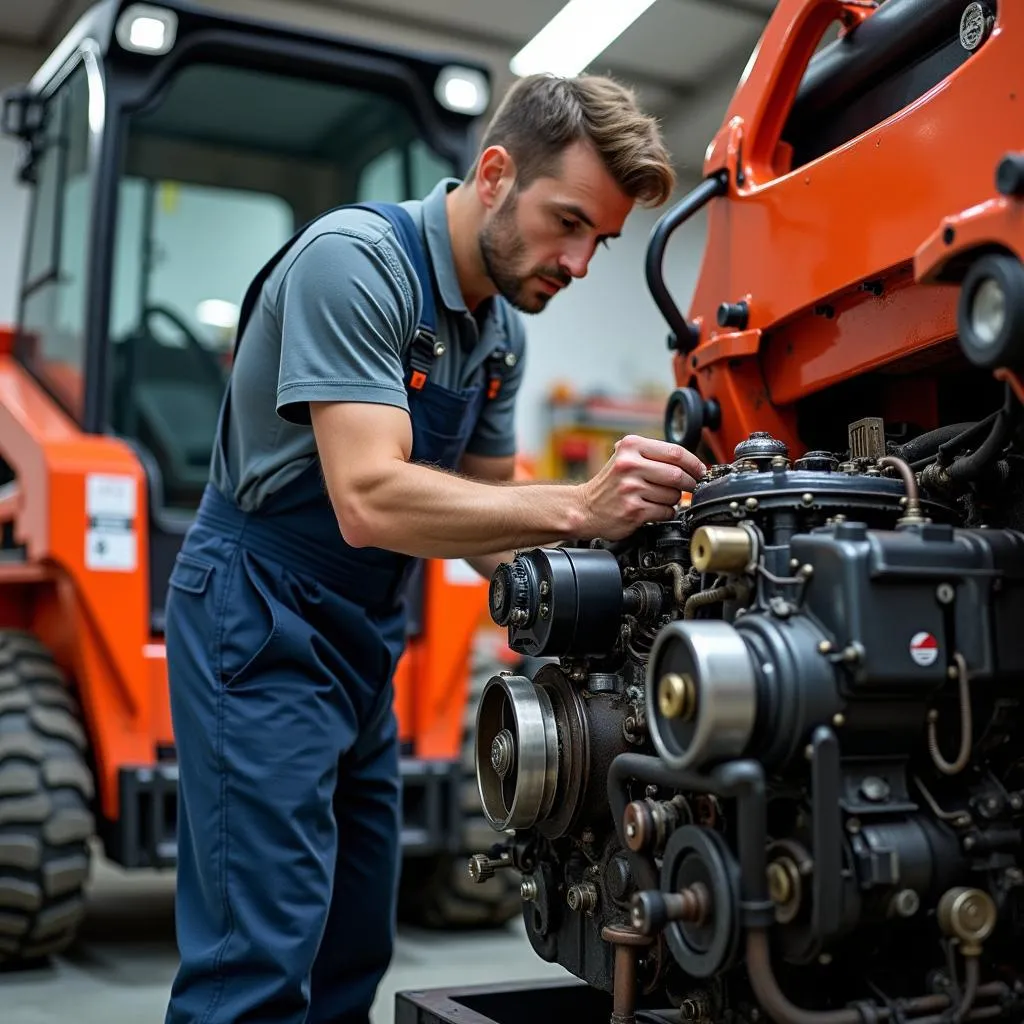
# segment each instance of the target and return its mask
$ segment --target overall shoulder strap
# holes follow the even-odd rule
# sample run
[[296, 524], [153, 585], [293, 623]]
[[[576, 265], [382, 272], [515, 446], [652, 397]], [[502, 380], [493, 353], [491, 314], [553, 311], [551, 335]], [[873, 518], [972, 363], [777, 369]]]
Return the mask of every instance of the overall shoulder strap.
[[422, 298], [422, 307], [418, 328], [434, 336], [437, 332], [437, 315], [432, 280], [426, 254], [417, 228], [410, 213], [398, 203], [366, 202], [352, 206], [373, 211], [388, 220], [394, 229], [397, 240], [411, 261], [421, 288]]
[[251, 280], [241, 303], [235, 339], [235, 355], [260, 293], [267, 280], [289, 250], [317, 220], [342, 209], [367, 209], [385, 218], [393, 227], [397, 240], [411, 261], [421, 287], [422, 307], [417, 333], [435, 337], [437, 330], [437, 317], [431, 278], [425, 252], [413, 219], [405, 208], [395, 203], [366, 202], [341, 205], [323, 212], [304, 224], [276, 251]]

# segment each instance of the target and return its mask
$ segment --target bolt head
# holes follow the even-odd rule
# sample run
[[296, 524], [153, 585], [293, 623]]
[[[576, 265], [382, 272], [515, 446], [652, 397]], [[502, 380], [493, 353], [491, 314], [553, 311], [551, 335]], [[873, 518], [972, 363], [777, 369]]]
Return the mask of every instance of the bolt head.
[[494, 871], [491, 865], [488, 857], [484, 854], [476, 854], [469, 859], [468, 866], [468, 872], [471, 880], [477, 883], [481, 883], [494, 876]]

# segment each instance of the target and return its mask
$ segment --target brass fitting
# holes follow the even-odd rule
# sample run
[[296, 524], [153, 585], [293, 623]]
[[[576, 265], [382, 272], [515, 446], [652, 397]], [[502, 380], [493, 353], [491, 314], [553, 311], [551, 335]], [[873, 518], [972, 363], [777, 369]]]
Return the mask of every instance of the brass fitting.
[[684, 722], [691, 720], [696, 710], [697, 702], [696, 686], [692, 677], [688, 674], [666, 673], [659, 682], [658, 691], [658, 704], [661, 715], [667, 719], [679, 719]]
[[699, 572], [732, 573], [741, 573], [748, 569], [755, 557], [755, 535], [741, 526], [704, 526], [695, 531], [691, 541], [690, 551], [692, 564]]
[[955, 887], [946, 891], [940, 899], [937, 910], [938, 921], [945, 934], [960, 940], [962, 953], [965, 957], [981, 955], [982, 944], [991, 934], [995, 927], [998, 914], [995, 903], [987, 893], [980, 889], [968, 887]]

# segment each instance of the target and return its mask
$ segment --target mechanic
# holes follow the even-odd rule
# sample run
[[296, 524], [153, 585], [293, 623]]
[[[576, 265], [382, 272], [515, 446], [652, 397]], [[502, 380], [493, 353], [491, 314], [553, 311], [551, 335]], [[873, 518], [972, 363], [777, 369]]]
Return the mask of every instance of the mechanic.
[[583, 278], [598, 245], [618, 236], [634, 205], [661, 206], [674, 188], [673, 171], [655, 120], [641, 111], [632, 93], [607, 78], [531, 76], [518, 81], [502, 99], [465, 181], [443, 180], [425, 199], [373, 209], [343, 206], [306, 225], [256, 276], [242, 305], [236, 352], [206, 493], [171, 573], [166, 626], [167, 656], [180, 777], [176, 927], [181, 960], [166, 1015], [167, 1024], [365, 1023], [393, 950], [400, 851], [400, 777], [391, 677], [405, 640], [404, 588], [417, 558], [467, 558], [485, 577], [516, 548], [590, 537], [622, 538], [646, 521], [665, 519], [705, 469], [689, 451], [660, 440], [624, 437], [603, 469], [583, 484], [511, 483], [515, 456], [514, 405], [523, 370], [524, 331], [517, 312], [538, 313], [575, 278]]

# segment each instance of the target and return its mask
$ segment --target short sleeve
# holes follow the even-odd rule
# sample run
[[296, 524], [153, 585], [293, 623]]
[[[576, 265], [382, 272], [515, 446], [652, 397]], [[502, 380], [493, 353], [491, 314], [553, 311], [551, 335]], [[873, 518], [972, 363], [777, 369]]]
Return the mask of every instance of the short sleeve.
[[486, 402], [466, 448], [468, 454], [490, 457], [507, 457], [515, 454], [517, 450], [515, 419], [516, 404], [525, 368], [525, 333], [520, 317], [505, 307], [505, 325], [510, 351], [516, 355], [516, 364], [506, 371], [498, 397]]
[[410, 336], [416, 316], [414, 295], [409, 273], [386, 233], [336, 229], [315, 236], [302, 247], [284, 273], [273, 304], [282, 337], [277, 394], [278, 415], [291, 423], [310, 424], [308, 402], [361, 402], [392, 405], [408, 410], [402, 360], [403, 343]]

